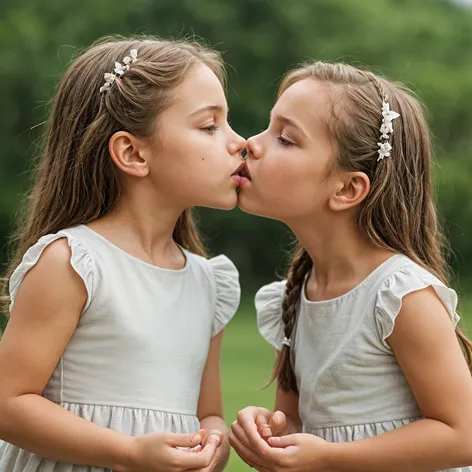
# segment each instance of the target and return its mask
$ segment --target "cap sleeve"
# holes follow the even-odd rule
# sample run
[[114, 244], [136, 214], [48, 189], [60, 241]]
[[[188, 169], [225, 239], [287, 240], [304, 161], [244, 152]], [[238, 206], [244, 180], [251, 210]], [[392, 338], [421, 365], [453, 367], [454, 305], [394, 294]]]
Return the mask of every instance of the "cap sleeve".
[[255, 297], [255, 304], [257, 315], [257, 322], [259, 331], [266, 341], [270, 343], [276, 350], [281, 350], [283, 341], [285, 336], [282, 318], [282, 303], [285, 292], [286, 280], [282, 281], [277, 281], [263, 287], [258, 291]]
[[28, 271], [36, 265], [45, 249], [52, 243], [57, 240], [65, 237], [71, 250], [71, 257], [70, 262], [72, 267], [83, 281], [87, 292], [87, 300], [83, 312], [88, 308], [93, 297], [95, 288], [95, 276], [96, 272], [92, 256], [83, 245], [83, 244], [69, 234], [61, 231], [55, 234], [47, 235], [39, 239], [37, 243], [28, 249], [24, 255], [21, 262], [12, 275], [9, 282], [10, 305], [9, 310], [12, 311], [15, 299], [20, 286]]
[[460, 319], [456, 311], [458, 300], [456, 292], [452, 289], [443, 284], [440, 280], [426, 270], [418, 266], [412, 264], [398, 270], [386, 279], [379, 290], [376, 303], [376, 321], [381, 340], [385, 347], [390, 348], [386, 340], [393, 333], [396, 318], [401, 310], [403, 297], [410, 293], [430, 287], [432, 287], [448, 312], [453, 326], [456, 327]]
[[225, 327], [235, 314], [239, 306], [240, 300], [240, 294], [239, 273], [232, 261], [224, 255], [220, 255], [208, 260], [213, 272], [215, 287], [215, 314], [212, 329], [212, 336], [216, 335]]

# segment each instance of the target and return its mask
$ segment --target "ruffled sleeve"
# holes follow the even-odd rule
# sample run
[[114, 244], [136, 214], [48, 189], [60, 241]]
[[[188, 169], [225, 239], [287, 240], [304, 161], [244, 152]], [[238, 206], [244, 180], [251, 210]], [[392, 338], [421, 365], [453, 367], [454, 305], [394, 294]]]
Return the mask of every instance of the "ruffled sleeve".
[[257, 315], [257, 322], [259, 331], [266, 341], [270, 343], [276, 350], [281, 350], [283, 341], [285, 336], [282, 318], [282, 303], [285, 292], [286, 280], [282, 281], [277, 281], [263, 287], [258, 291], [255, 297], [255, 304]]
[[70, 262], [72, 267], [82, 279], [85, 285], [88, 296], [83, 312], [88, 308], [93, 297], [95, 288], [95, 275], [96, 273], [93, 258], [81, 242], [76, 239], [66, 232], [60, 231], [59, 233], [47, 235], [39, 239], [37, 243], [28, 249], [24, 255], [21, 262], [12, 275], [9, 282], [10, 305], [9, 310], [12, 311], [16, 295], [22, 282], [28, 271], [36, 265], [45, 249], [53, 242], [62, 238], [66, 238], [71, 249], [71, 257]]
[[396, 318], [401, 310], [403, 297], [410, 293], [430, 287], [433, 287], [437, 295], [445, 307], [450, 317], [453, 326], [456, 327], [460, 319], [456, 311], [458, 302], [457, 295], [455, 291], [445, 285], [431, 273], [413, 263], [398, 270], [386, 279], [379, 290], [376, 303], [376, 321], [381, 340], [385, 347], [390, 348], [386, 340], [393, 332]]
[[232, 261], [223, 255], [208, 259], [213, 272], [215, 287], [215, 315], [212, 327], [212, 336], [216, 335], [225, 327], [235, 314], [239, 306], [241, 293], [239, 281], [239, 273]]

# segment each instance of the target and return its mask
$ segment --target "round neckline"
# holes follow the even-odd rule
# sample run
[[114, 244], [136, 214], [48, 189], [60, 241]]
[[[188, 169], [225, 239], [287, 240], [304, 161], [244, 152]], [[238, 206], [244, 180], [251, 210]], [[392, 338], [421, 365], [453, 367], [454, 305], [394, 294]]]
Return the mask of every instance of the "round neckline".
[[94, 235], [96, 238], [101, 240], [107, 244], [111, 248], [122, 255], [129, 259], [135, 263], [156, 271], [177, 274], [183, 273], [187, 271], [190, 263], [189, 258], [189, 252], [183, 247], [176, 243], [179, 248], [182, 252], [184, 256], [185, 260], [185, 264], [183, 268], [179, 269], [172, 269], [166, 268], [153, 264], [147, 262], [129, 253], [115, 244], [109, 241], [109, 240], [99, 233], [86, 225], [83, 224], [79, 226], [86, 229], [85, 230]]
[[343, 294], [333, 298], [325, 300], [313, 301], [308, 299], [306, 293], [306, 283], [311, 271], [307, 274], [303, 283], [302, 296], [303, 305], [310, 307], [328, 308], [337, 305], [346, 299], [351, 297], [363, 288], [381, 272], [389, 266], [395, 260], [403, 256], [400, 254], [394, 254], [378, 266], [371, 272], [357, 285], [347, 292]]

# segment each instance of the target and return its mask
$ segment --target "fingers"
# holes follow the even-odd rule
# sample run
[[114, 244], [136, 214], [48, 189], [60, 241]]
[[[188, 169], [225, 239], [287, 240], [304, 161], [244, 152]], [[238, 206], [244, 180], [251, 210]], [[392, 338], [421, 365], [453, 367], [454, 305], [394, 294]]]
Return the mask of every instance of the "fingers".
[[188, 452], [194, 453], [196, 452], [200, 452], [202, 450], [202, 446], [200, 444], [194, 447], [185, 449]]
[[231, 426], [231, 430], [238, 440], [241, 443], [247, 448], [251, 449], [251, 446], [247, 437], [243, 429], [236, 420]]
[[274, 412], [269, 421], [269, 426], [272, 432], [272, 436], [279, 436], [285, 434], [287, 429], [287, 424], [286, 417], [284, 413], [280, 411]]
[[193, 454], [183, 453], [183, 456], [180, 458], [179, 463], [184, 470], [203, 469], [209, 467], [215, 455], [220, 442], [219, 436], [211, 434], [208, 438], [205, 445], [201, 451]]
[[220, 445], [223, 439], [223, 435], [220, 431], [214, 430], [214, 431], [210, 433], [207, 439], [205, 444], [205, 448], [209, 445], [213, 444], [217, 447]]
[[201, 444], [203, 436], [204, 430], [201, 430], [195, 434], [177, 434], [169, 433], [167, 436], [167, 441], [168, 445], [176, 447], [185, 448], [189, 448], [194, 447]]
[[203, 442], [204, 446], [211, 437], [213, 440], [218, 439], [218, 440], [220, 444], [222, 443], [224, 439], [224, 435], [221, 431], [217, 430], [210, 430], [207, 436]]
[[239, 457], [247, 464], [252, 467], [262, 471], [261, 467], [264, 467], [263, 463], [263, 459], [256, 454], [251, 448], [245, 446], [234, 433], [232, 429], [229, 435], [229, 440], [231, 445]]
[[[244, 431], [252, 447], [258, 454], [262, 456], [270, 450], [270, 448], [266, 442], [259, 433], [258, 428], [256, 424], [256, 418], [257, 416], [254, 411], [252, 415], [243, 414], [244, 410], [239, 413], [237, 421]], [[268, 414], [267, 415], [267, 420], [268, 422], [271, 413], [266, 410]], [[261, 408], [261, 414], [264, 413]]]
[[259, 434], [266, 440], [270, 437], [274, 435], [274, 434], [270, 426], [270, 422], [268, 425], [266, 417], [262, 416], [264, 415], [258, 414], [255, 419], [255, 421]]
[[275, 448], [286, 448], [290, 446], [293, 446], [297, 444], [298, 436], [300, 435], [296, 434], [291, 434], [293, 435], [289, 435], [278, 437], [271, 437], [269, 440], [269, 445]]

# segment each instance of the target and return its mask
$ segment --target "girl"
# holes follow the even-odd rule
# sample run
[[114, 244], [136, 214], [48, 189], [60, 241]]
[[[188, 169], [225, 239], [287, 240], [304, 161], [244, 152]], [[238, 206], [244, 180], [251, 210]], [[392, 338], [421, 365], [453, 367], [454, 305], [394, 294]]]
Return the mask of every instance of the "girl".
[[[448, 281], [432, 194], [430, 136], [420, 106], [403, 87], [348, 65], [316, 62], [289, 73], [282, 83], [268, 130], [248, 141], [247, 177], [242, 183], [240, 206], [248, 212], [281, 220], [291, 227], [300, 242], [285, 280], [261, 288], [256, 297], [259, 329], [278, 352], [274, 375], [278, 384], [275, 415], [262, 408], [249, 407], [241, 412], [232, 427], [231, 442], [243, 459], [260, 470], [309, 471], [428, 471], [444, 469], [472, 471], [472, 393], [472, 378], [454, 332], [458, 321], [456, 293], [446, 285]], [[471, 343], [457, 330], [457, 334], [471, 364]]]
[[219, 367], [222, 330], [238, 308], [240, 290], [236, 268], [224, 255], [208, 261], [190, 212], [195, 205], [227, 209], [236, 206], [241, 156], [246, 142], [228, 126], [222, 61], [217, 53], [196, 44], [148, 39], [114, 39], [94, 45], [72, 63], [62, 79], [53, 104], [45, 144], [31, 196], [9, 282], [10, 319], [0, 345], [0, 439], [0, 471], [74, 472], [107, 470], [142, 471], [222, 470], [228, 458], [228, 445], [221, 439], [224, 432]]

